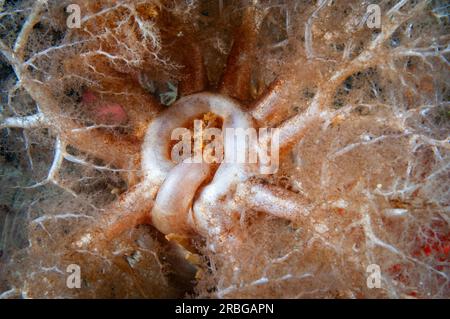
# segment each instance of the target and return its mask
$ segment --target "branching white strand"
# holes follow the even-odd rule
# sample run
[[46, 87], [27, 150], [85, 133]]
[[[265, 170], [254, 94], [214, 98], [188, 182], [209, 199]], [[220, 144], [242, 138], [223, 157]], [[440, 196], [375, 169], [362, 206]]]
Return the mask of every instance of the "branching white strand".
[[36, 114], [24, 117], [13, 117], [7, 118], [2, 122], [0, 124], [0, 129], [7, 128], [18, 128], [29, 129], [48, 126], [51, 125], [43, 113], [36, 113]]
[[402, 137], [404, 137], [410, 135], [410, 133], [404, 133], [402, 134], [384, 135], [376, 137], [371, 137], [364, 141], [355, 143], [349, 144], [342, 148], [336, 151], [328, 157], [331, 159], [341, 156], [349, 152], [358, 147], [363, 146], [375, 144], [379, 142], [384, 140], [393, 138], [396, 139]]
[[67, 213], [62, 213], [64, 214], [50, 215], [44, 215], [37, 218], [31, 221], [33, 223], [41, 223], [50, 220], [69, 219], [75, 218], [74, 219], [84, 218], [88, 219], [95, 220], [95, 218], [91, 216], [83, 214]]
[[115, 169], [108, 166], [102, 166], [93, 164], [86, 161], [85, 160], [69, 154], [65, 153], [64, 155], [64, 159], [70, 162], [86, 166], [102, 171], [121, 172], [129, 172], [134, 171], [136, 170], [120, 169]]
[[62, 165], [64, 159], [66, 144], [62, 141], [59, 135], [56, 139], [53, 163], [52, 164], [48, 173], [47, 177], [41, 182], [26, 188], [34, 188], [45, 185], [51, 182], [58, 185], [56, 178]]
[[312, 34], [312, 28], [313, 20], [315, 19], [322, 8], [329, 3], [329, 0], [319, 0], [318, 4], [316, 9], [308, 19], [308, 20], [305, 25], [305, 49], [308, 60], [314, 58], [314, 54]]
[[32, 9], [31, 13], [22, 27], [14, 45], [13, 51], [15, 56], [20, 60], [24, 59], [23, 58], [25, 47], [28, 40], [29, 36], [33, 29], [36, 24], [38, 23], [43, 11], [44, 7], [48, 1], [44, 0], [36, 0]]
[[80, 40], [82, 41], [78, 41], [57, 46], [53, 46], [46, 49], [42, 51], [35, 53], [27, 60], [23, 63], [26, 65], [32, 66], [36, 68], [33, 64], [34, 61], [39, 58], [43, 56], [47, 56], [52, 52], [60, 50], [79, 45], [87, 43], [93, 41], [91, 40]]
[[300, 196], [294, 193], [278, 187], [273, 186], [271, 187], [265, 185], [244, 183], [237, 186], [236, 196], [246, 207], [260, 211], [278, 217], [294, 221], [305, 216], [309, 215], [311, 208], [309, 204]]

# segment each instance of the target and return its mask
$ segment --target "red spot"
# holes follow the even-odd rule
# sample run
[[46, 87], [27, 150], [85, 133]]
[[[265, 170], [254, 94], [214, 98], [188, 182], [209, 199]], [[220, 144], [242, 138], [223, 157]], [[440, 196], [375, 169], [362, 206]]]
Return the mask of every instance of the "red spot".
[[442, 253], [443, 251], [444, 255], [449, 255], [450, 251], [450, 245], [447, 245], [442, 248]]
[[445, 261], [449, 258], [450, 250], [450, 235], [447, 230], [446, 225], [443, 221], [436, 221], [432, 223], [431, 227], [425, 227], [421, 228], [421, 236], [416, 236], [416, 240], [417, 244], [416, 248], [412, 252], [413, 256], [417, 257], [424, 256], [433, 256], [435, 260], [441, 262]]
[[389, 271], [392, 273], [399, 273], [402, 269], [402, 265], [400, 264], [395, 264], [393, 265], [389, 268]]
[[425, 245], [422, 249], [426, 256], [429, 256], [431, 254], [432, 250], [429, 245]]
[[417, 297], [417, 292], [416, 291], [412, 291], [407, 294], [413, 297]]
[[409, 283], [409, 278], [407, 274], [406, 274], [404, 270], [407, 270], [407, 266], [399, 263], [395, 264], [392, 265], [392, 266], [388, 268], [388, 272], [391, 274], [394, 279], [402, 283], [407, 284]]

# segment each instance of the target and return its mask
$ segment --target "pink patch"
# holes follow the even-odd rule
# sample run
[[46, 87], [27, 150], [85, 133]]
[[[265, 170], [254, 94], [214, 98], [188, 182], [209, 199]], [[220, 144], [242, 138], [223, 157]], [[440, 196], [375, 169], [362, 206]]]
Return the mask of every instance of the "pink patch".
[[91, 91], [87, 90], [88, 91], [83, 92], [82, 97], [82, 102], [85, 104], [93, 104], [97, 99], [96, 95]]
[[94, 110], [95, 116], [100, 123], [108, 124], [112, 124], [117, 125], [125, 123], [127, 119], [127, 115], [125, 111], [121, 105], [112, 103], [110, 104], [104, 104], [99, 106]]

